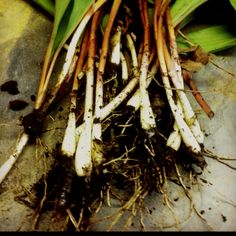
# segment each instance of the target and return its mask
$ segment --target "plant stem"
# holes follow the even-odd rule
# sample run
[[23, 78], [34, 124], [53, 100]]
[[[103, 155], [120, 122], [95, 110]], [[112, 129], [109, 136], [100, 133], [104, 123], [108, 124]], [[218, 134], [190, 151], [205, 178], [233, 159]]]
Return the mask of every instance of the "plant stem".
[[[0, 168], [0, 184], [2, 180], [3, 181], [6, 175], [11, 169], [13, 166], [13, 165], [19, 156], [22, 152], [27, 143], [33, 133], [34, 136], [34, 130], [32, 134], [30, 124], [28, 128], [24, 127], [25, 129], [25, 131], [21, 136], [20, 140], [17, 142], [15, 154], [14, 152]], [[50, 104], [51, 103], [47, 103], [43, 108], [45, 109], [39, 112], [40, 113], [35, 113], [33, 112], [23, 118], [23, 126], [24, 124], [24, 118], [29, 117], [29, 121], [34, 125], [36, 124], [42, 127], [41, 123], [42, 123], [45, 117], [45, 114]], [[71, 76], [72, 72], [73, 72], [75, 67], [75, 63], [77, 59], [77, 57], [76, 55], [69, 71], [68, 80]], [[41, 128], [39, 128], [39, 133], [41, 130]], [[35, 124], [35, 118], [37, 122]]]
[[[139, 76], [137, 66], [137, 55], [133, 40], [132, 39], [130, 35], [126, 35], [127, 39], [128, 47], [130, 51], [131, 57], [132, 65], [136, 65], [133, 69], [133, 76], [134, 76], [123, 89], [115, 98], [113, 98], [111, 102], [110, 102], [101, 109], [101, 121], [102, 121], [108, 116], [130, 95], [138, 84], [139, 80]], [[81, 125], [76, 128], [76, 135], [77, 137], [81, 135], [83, 129], [84, 123], [81, 124]], [[138, 99], [139, 101], [139, 96]]]
[[156, 124], [154, 114], [151, 105], [147, 88], [148, 88], [147, 83], [147, 76], [149, 63], [150, 47], [150, 30], [148, 14], [148, 8], [147, 3], [146, 1], [138, 0], [140, 12], [141, 16], [143, 14], [142, 20], [144, 31], [144, 41], [143, 52], [140, 69], [140, 78], [139, 82], [140, 96], [140, 113], [141, 125], [143, 129], [151, 135], [152, 135], [152, 132], [150, 133], [151, 129], [155, 128]]
[[[162, 79], [165, 89], [168, 101], [176, 122], [180, 131], [180, 133], [184, 142], [187, 147], [191, 148], [192, 152], [197, 153], [201, 152], [201, 148], [188, 126], [184, 120], [181, 115], [181, 112], [175, 102], [173, 97], [173, 93], [171, 88], [170, 83], [168, 76], [168, 72], [167, 67], [165, 60], [163, 45], [165, 44], [165, 40], [164, 40], [162, 28], [163, 24], [163, 16], [167, 7], [168, 7], [169, 2], [167, 0], [162, 6], [160, 11], [158, 0], [155, 1], [154, 22], [154, 26], [156, 43], [156, 47], [159, 61], [162, 74]], [[158, 16], [159, 14], [159, 19], [157, 18]]]
[[100, 19], [100, 15], [101, 11], [98, 10], [93, 17], [90, 34], [89, 38], [88, 49], [88, 57], [86, 75], [86, 93], [85, 97], [84, 120], [84, 129], [83, 129], [78, 142], [75, 157], [75, 165], [76, 173], [80, 176], [90, 176], [92, 171], [92, 138], [93, 116], [93, 105], [94, 83], [94, 69], [96, 50], [96, 33], [99, 25]]
[[103, 38], [101, 51], [98, 69], [96, 77], [95, 99], [95, 110], [94, 114], [95, 118], [93, 131], [93, 135], [95, 139], [102, 140], [102, 134], [101, 121], [100, 123], [102, 112], [101, 114], [101, 110], [103, 106], [103, 77], [105, 68], [109, 45], [109, 40], [112, 27], [117, 14], [122, 0], [114, 0], [111, 10], [109, 15], [108, 22], [105, 29]]
[[[72, 90], [75, 95], [78, 91], [79, 87], [79, 76], [83, 70], [83, 68], [88, 49], [88, 45], [90, 29], [88, 28], [87, 28], [84, 33], [83, 39], [80, 48], [79, 58], [78, 60], [74, 75], [73, 85]], [[77, 97], [77, 94], [73, 99], [73, 103], [74, 103]], [[73, 106], [76, 107], [76, 104]]]
[[79, 82], [78, 75], [82, 70], [85, 58], [87, 51], [87, 47], [89, 34], [89, 30], [86, 30], [81, 44], [79, 57], [74, 75], [74, 77], [72, 89], [70, 95], [70, 109], [67, 126], [65, 131], [64, 138], [62, 144], [61, 150], [63, 155], [70, 157], [74, 155], [76, 148], [76, 140], [75, 136], [76, 122], [75, 112], [76, 106], [77, 94], [79, 86]]
[[[129, 100], [128, 99], [127, 106], [133, 107], [136, 112], [140, 107], [140, 89], [138, 88]], [[154, 64], [151, 69], [151, 70], [147, 76], [147, 87], [149, 86], [154, 76], [157, 72], [158, 67], [156, 66], [158, 65]]]
[[131, 53], [131, 57], [132, 65], [135, 69], [136, 68], [138, 67], [138, 62], [137, 55], [134, 43], [132, 37], [131, 38], [130, 34], [127, 33], [126, 35], [127, 45]]
[[[68, 48], [65, 60], [65, 62], [61, 71], [58, 78], [57, 82], [54, 87], [54, 91], [53, 96], [56, 96], [61, 86], [67, 75], [73, 58], [76, 50], [76, 47], [81, 36], [86, 26], [93, 15], [107, 0], [98, 0], [100, 1], [96, 1], [84, 16], [74, 33]], [[45, 73], [46, 79], [41, 81], [40, 80], [40, 85], [38, 91], [37, 97], [35, 105], [35, 109], [39, 109], [41, 106], [44, 100], [46, 93], [50, 76], [57, 57], [59, 53], [59, 52], [60, 51], [56, 52], [51, 62], [50, 67], [47, 71], [47, 66], [44, 71], [43, 69], [43, 73]]]
[[171, 55], [169, 55], [168, 49], [164, 46], [165, 53], [167, 64], [167, 68], [169, 72], [172, 81], [174, 85], [177, 90], [176, 91], [182, 105], [183, 109], [184, 117], [187, 123], [196, 139], [197, 139], [198, 143], [203, 144], [204, 140], [204, 136], [201, 130], [200, 125], [188, 99], [184, 91], [184, 81], [182, 73], [182, 69], [180, 65], [175, 34], [170, 14], [170, 8], [168, 7], [166, 11], [166, 16], [167, 30], [169, 38], [169, 48], [170, 46]]
[[134, 76], [117, 96], [113, 98], [113, 100], [106, 105], [101, 109], [101, 120], [103, 120], [125, 100], [133, 91], [136, 86], [138, 85], [139, 81], [139, 76], [137, 72]]
[[111, 49], [112, 47], [111, 52], [111, 63], [113, 63], [117, 65], [121, 64], [120, 63], [121, 55], [120, 56], [121, 52], [121, 27], [119, 26], [118, 25], [115, 33], [112, 37], [111, 40]]
[[13, 166], [17, 159], [19, 157], [27, 143], [29, 139], [29, 135], [25, 133], [23, 133], [20, 137], [20, 138], [17, 142], [15, 151], [14, 152], [4, 163], [0, 168], [0, 185], [2, 182], [5, 178]]

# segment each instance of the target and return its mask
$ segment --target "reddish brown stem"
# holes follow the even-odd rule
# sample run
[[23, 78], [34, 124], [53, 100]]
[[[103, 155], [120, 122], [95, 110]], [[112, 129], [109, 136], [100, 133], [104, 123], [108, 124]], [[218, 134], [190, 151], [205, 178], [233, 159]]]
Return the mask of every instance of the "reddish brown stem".
[[89, 35], [89, 28], [87, 28], [84, 33], [84, 34], [80, 48], [79, 58], [78, 59], [74, 75], [73, 84], [71, 93], [70, 97], [71, 101], [71, 105], [70, 109], [73, 110], [76, 108], [77, 93], [78, 91], [79, 85], [79, 81], [78, 76], [82, 71], [85, 59], [87, 52], [88, 41]]
[[157, 51], [155, 47], [157, 46], [154, 44], [153, 44], [150, 55], [149, 60], [149, 65], [154, 61], [157, 56], [156, 51]]
[[89, 32], [89, 28], [86, 28], [82, 41], [80, 48], [80, 51], [78, 60], [74, 76], [73, 86], [73, 90], [77, 90], [78, 88], [78, 76], [82, 70], [85, 59], [87, 53], [88, 47], [87, 48], [88, 44]]
[[138, 65], [142, 64], [141, 63], [143, 53], [144, 47], [143, 49], [144, 45], [143, 47], [143, 41], [142, 41], [139, 46], [138, 57]]
[[185, 70], [183, 70], [183, 77], [185, 82], [192, 91], [192, 93], [196, 100], [203, 110], [211, 120], [212, 117], [213, 119], [214, 113], [211, 108], [205, 100], [199, 91], [194, 81], [193, 79], [192, 81], [192, 75], [189, 71]]
[[105, 68], [107, 56], [108, 52], [110, 35], [113, 24], [119, 9], [122, 0], [114, 0], [109, 17], [107, 25], [105, 29], [102, 45], [100, 57], [99, 65], [96, 78], [96, 88], [95, 107], [95, 115], [99, 120], [101, 115], [100, 111], [103, 106], [103, 76]]
[[97, 44], [96, 35], [99, 24], [101, 17], [101, 10], [98, 10], [94, 15], [93, 17], [90, 34], [88, 44], [88, 58], [87, 62], [86, 79], [86, 87], [85, 104], [84, 119], [86, 120], [92, 119], [93, 104], [94, 84], [94, 77], [95, 63], [95, 59]]
[[149, 58], [150, 50], [150, 28], [148, 16], [148, 8], [147, 3], [146, 1], [142, 2], [142, 0], [139, 0], [139, 6], [142, 17], [142, 21], [144, 29], [144, 35], [143, 50], [143, 54], [147, 53]]

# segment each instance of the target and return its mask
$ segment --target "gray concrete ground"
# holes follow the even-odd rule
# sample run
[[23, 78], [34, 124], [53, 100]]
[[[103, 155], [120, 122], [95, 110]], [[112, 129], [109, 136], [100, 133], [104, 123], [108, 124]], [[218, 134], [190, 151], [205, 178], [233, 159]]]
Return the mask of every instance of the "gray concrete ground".
[[[9, 80], [17, 80], [20, 93], [16, 95], [11, 95], [6, 92], [0, 91], [0, 166], [14, 150], [15, 144], [22, 130], [20, 123], [20, 117], [25, 115], [32, 111], [34, 104], [30, 96], [35, 95], [42, 66], [44, 55], [50, 34], [52, 25], [48, 18], [31, 7], [27, 2], [19, 0], [0, 0], [0, 17], [1, 21], [0, 34], [0, 85]], [[171, 206], [179, 222], [178, 226], [170, 210], [162, 204], [162, 198], [155, 194], [146, 198], [146, 205], [143, 210], [145, 230], [150, 231], [168, 230], [175, 231], [207, 231], [212, 229], [218, 231], [235, 231], [236, 203], [236, 171], [211, 159], [207, 159], [208, 166], [201, 177], [202, 181], [191, 190], [195, 204], [202, 216], [207, 220], [207, 224], [197, 216], [195, 212], [191, 211], [189, 201], [184, 194], [182, 189], [170, 183], [169, 188], [169, 199], [180, 199]], [[235, 123], [236, 115], [236, 77], [231, 74], [236, 74], [236, 49], [232, 49], [212, 60], [224, 70], [210, 62], [193, 76], [204, 96], [215, 112], [215, 117], [209, 121], [189, 92], [188, 95], [200, 120], [202, 128], [207, 136], [205, 142], [206, 148], [221, 156], [232, 158], [236, 158], [236, 127]], [[31, 231], [34, 211], [28, 207], [15, 201], [15, 197], [27, 191], [49, 169], [53, 159], [53, 154], [46, 157], [43, 153], [46, 147], [50, 152], [54, 147], [56, 143], [61, 141], [65, 128], [65, 118], [66, 110], [60, 111], [56, 109], [46, 121], [46, 130], [50, 125], [50, 130], [46, 131], [37, 145], [28, 145], [5, 180], [0, 187], [0, 231]], [[51, 223], [50, 215], [44, 215], [39, 231], [56, 231], [61, 230], [59, 226]], [[30, 104], [22, 111], [13, 111], [9, 109], [9, 102], [16, 99], [22, 99]], [[90, 230], [100, 231], [106, 229], [111, 222], [106, 221], [91, 225]], [[101, 217], [116, 209], [112, 208], [104, 206], [97, 217]], [[113, 230], [123, 230], [124, 222], [121, 221]], [[135, 222], [130, 230], [140, 230], [139, 222]], [[234, 161], [228, 162], [235, 166]]]

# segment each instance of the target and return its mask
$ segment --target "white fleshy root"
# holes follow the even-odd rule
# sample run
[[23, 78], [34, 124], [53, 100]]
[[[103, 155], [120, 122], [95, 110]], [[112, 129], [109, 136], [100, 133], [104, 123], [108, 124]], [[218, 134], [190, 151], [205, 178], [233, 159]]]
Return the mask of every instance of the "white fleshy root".
[[190, 129], [184, 120], [182, 116], [182, 113], [178, 106], [176, 104], [173, 98], [173, 93], [170, 84], [168, 76], [163, 75], [162, 77], [166, 92], [168, 101], [173, 114], [177, 125], [179, 129], [183, 141], [187, 147], [191, 148], [192, 152], [197, 153], [198, 153], [201, 151], [201, 147], [192, 133]]
[[166, 145], [170, 147], [176, 151], [178, 151], [180, 147], [181, 143], [181, 137], [178, 126], [177, 125], [176, 121], [175, 120], [173, 127], [174, 130], [172, 131], [167, 140]]
[[120, 55], [121, 63], [122, 75], [122, 79], [125, 81], [129, 80], [128, 79], [128, 68], [125, 56], [123, 54], [121, 50]]
[[90, 176], [92, 171], [92, 165], [91, 150], [92, 152], [91, 141], [92, 137], [91, 136], [91, 127], [85, 124], [82, 132], [80, 136], [75, 155], [75, 169], [78, 176]]
[[70, 111], [67, 126], [65, 132], [64, 138], [62, 144], [62, 149], [61, 147], [62, 154], [66, 156], [71, 157], [74, 155], [76, 148], [76, 136], [75, 138], [76, 122], [75, 113]]
[[155, 117], [152, 109], [149, 97], [148, 90], [147, 79], [149, 60], [149, 54], [148, 52], [144, 52], [142, 59], [140, 71], [140, 77], [139, 81], [140, 85], [139, 87], [140, 93], [140, 115], [141, 125], [144, 130], [148, 131], [156, 127]]
[[103, 120], [124, 101], [127, 97], [134, 89], [137, 85], [139, 81], [139, 79], [136, 75], [134, 78], [129, 81], [129, 82], [125, 87], [111, 102], [104, 106], [101, 110], [101, 120]]
[[[170, 147], [176, 151], [178, 151], [180, 147], [182, 139], [181, 136], [179, 128], [176, 122], [177, 121], [174, 121], [173, 130], [169, 136], [167, 140], [167, 141], [166, 145]], [[183, 113], [181, 104], [178, 98], [177, 103], [177, 105], [179, 109], [182, 119], [183, 117]]]
[[[128, 106], [133, 107], [136, 112], [140, 107], [140, 89], [138, 88], [130, 99], [128, 100], [127, 105]], [[157, 68], [155, 64], [151, 69], [151, 72], [148, 74], [147, 79], [147, 86], [149, 86], [154, 76], [157, 72]]]
[[120, 56], [121, 48], [121, 29], [118, 25], [117, 30], [116, 32], [111, 39], [111, 45], [112, 49], [111, 56], [111, 63], [113, 63], [117, 65], [121, 64], [120, 63], [121, 55]]
[[204, 140], [204, 136], [203, 132], [202, 132], [198, 121], [195, 114], [187, 97], [184, 91], [183, 78], [181, 71], [182, 71], [178, 64], [172, 61], [171, 71], [170, 69], [169, 74], [171, 77], [172, 81], [174, 85], [177, 90], [176, 91], [179, 99], [182, 105], [183, 112], [184, 114], [184, 118], [186, 122], [190, 128], [195, 138], [197, 139], [198, 143], [203, 144]]
[[0, 168], [0, 185], [4, 179], [11, 169], [19, 156], [22, 152], [29, 139], [29, 138], [28, 134], [24, 133], [23, 133], [20, 138], [18, 142], [17, 143], [15, 152], [8, 158]]
[[168, 69], [168, 70], [173, 72], [172, 81], [177, 91], [178, 96], [182, 104], [183, 109], [184, 117], [194, 136], [197, 140], [199, 144], [203, 144], [204, 140], [204, 135], [201, 129], [200, 125], [188, 99], [184, 91], [184, 81], [182, 73], [182, 69], [180, 63], [179, 56], [177, 48], [177, 44], [176, 40], [175, 31], [172, 21], [170, 11], [168, 7], [166, 16], [167, 22], [167, 30], [169, 37], [170, 45], [171, 59], [169, 59], [171, 65], [167, 65]]
[[76, 143], [78, 143], [81, 133], [82, 134], [85, 124], [84, 122], [77, 127], [76, 128], [75, 135], [76, 139]]
[[134, 43], [130, 35], [128, 33], [126, 36], [127, 40], [127, 44], [130, 51], [133, 68], [133, 70], [134, 78], [132, 78], [121, 92], [109, 103], [101, 109], [101, 115], [100, 119], [103, 120], [115, 109], [121, 104], [134, 89], [138, 84], [139, 80], [138, 73], [138, 64], [137, 55]]
[[133, 67], [136, 67], [134, 68], [138, 67], [138, 62], [137, 55], [134, 43], [131, 36], [129, 35], [131, 34], [126, 34], [127, 44], [127, 45], [129, 49], [131, 54], [131, 58]]
[[173, 97], [173, 92], [170, 83], [168, 75], [168, 60], [167, 62], [165, 61], [166, 57], [164, 56], [165, 54], [165, 47], [165, 43], [163, 39], [162, 24], [162, 19], [161, 17], [158, 23], [158, 33], [159, 37], [157, 41], [158, 55], [160, 65], [162, 73], [162, 78], [163, 84], [165, 88], [166, 93], [168, 102], [175, 119], [177, 125], [181, 135], [182, 139], [186, 146], [190, 148], [192, 152], [197, 153], [197, 154], [201, 152], [201, 148], [199, 144], [194, 136], [192, 132], [184, 120], [182, 116], [182, 113], [175, 101]]

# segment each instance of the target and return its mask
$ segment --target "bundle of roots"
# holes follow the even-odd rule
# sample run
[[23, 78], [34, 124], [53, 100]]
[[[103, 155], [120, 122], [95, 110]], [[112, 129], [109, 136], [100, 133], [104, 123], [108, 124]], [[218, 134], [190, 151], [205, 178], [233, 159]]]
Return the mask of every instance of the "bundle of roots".
[[[54, 211], [53, 219], [54, 223], [63, 220], [63, 230], [87, 230], [94, 217], [103, 204], [111, 205], [110, 198], [115, 198], [117, 190], [126, 191], [129, 199], [124, 202], [111, 224], [111, 228], [118, 222], [125, 210], [129, 210], [139, 206], [146, 196], [152, 192], [163, 193], [166, 181], [175, 179], [176, 183], [181, 185], [187, 191], [181, 177], [181, 172], [196, 175], [196, 170], [203, 170], [207, 165], [203, 155], [204, 145], [204, 136], [197, 118], [185, 93], [185, 83], [194, 84], [189, 72], [183, 72], [181, 61], [187, 56], [186, 52], [182, 58], [177, 49], [176, 38], [176, 29], [171, 19], [169, 1], [156, 0], [154, 4], [154, 15], [150, 16], [148, 9], [148, 1], [139, 0], [131, 1], [114, 0], [106, 3], [93, 14], [83, 33], [78, 45], [73, 43], [73, 39], [77, 37], [75, 32], [68, 49], [64, 66], [58, 80], [52, 89], [39, 91], [34, 112], [23, 118], [25, 133], [29, 139], [39, 136], [43, 125], [43, 121], [50, 110], [49, 108], [59, 104], [58, 97], [62, 97], [62, 93], [70, 96], [70, 111], [68, 117], [68, 124], [63, 142], [58, 143], [54, 153], [55, 161], [47, 175], [43, 176], [41, 180], [32, 187], [31, 192], [35, 192], [35, 200], [31, 207], [37, 208], [34, 224], [35, 229], [40, 221], [39, 215], [50, 209]], [[46, 93], [44, 100], [40, 100], [42, 93]], [[108, 21], [100, 24], [102, 18]], [[210, 109], [210, 116], [214, 115]]]

